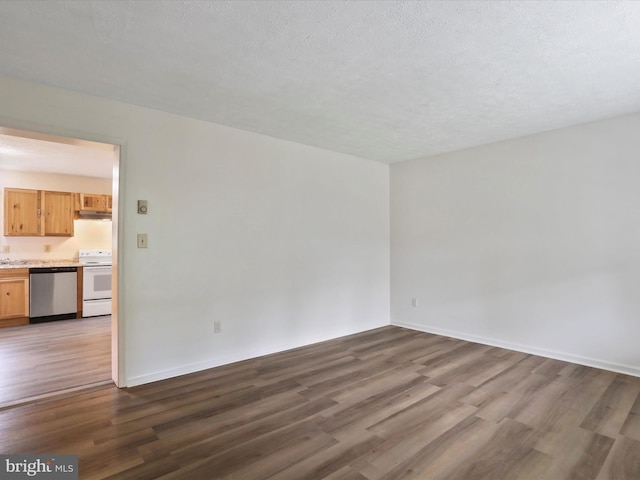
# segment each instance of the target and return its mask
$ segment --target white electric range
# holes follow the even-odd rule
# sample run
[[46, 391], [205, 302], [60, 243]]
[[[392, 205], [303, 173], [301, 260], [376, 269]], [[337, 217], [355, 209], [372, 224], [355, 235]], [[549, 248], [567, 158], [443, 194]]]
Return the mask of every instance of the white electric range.
[[79, 262], [83, 267], [83, 300], [82, 317], [88, 317], [106, 315], [110, 315], [112, 307], [112, 269], [111, 250], [101, 249], [81, 249], [79, 252]]

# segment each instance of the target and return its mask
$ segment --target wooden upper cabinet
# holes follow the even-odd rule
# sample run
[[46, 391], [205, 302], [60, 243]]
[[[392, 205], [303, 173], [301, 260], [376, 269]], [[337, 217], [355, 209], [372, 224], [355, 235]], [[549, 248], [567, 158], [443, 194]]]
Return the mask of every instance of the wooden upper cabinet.
[[81, 193], [79, 196], [80, 203], [79, 210], [84, 211], [89, 211], [112, 212], [112, 195], [91, 194], [87, 194]]
[[44, 191], [44, 236], [73, 236], [74, 232], [73, 213], [74, 202], [72, 193], [64, 192], [60, 192]]
[[41, 192], [36, 190], [30, 190], [9, 188], [5, 188], [4, 193], [4, 236], [41, 236]]
[[73, 225], [73, 194], [66, 192], [58, 192], [5, 188], [4, 197], [5, 214], [4, 221], [4, 236], [73, 236], [74, 232]]

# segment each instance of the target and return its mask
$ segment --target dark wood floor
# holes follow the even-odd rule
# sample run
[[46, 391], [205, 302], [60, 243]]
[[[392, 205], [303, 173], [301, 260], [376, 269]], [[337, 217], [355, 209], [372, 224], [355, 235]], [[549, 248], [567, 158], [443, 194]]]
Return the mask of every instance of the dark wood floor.
[[503, 480], [511, 479], [552, 480], [640, 480], [640, 379], [535, 356], [393, 327], [387, 327], [353, 336], [122, 391], [112, 387], [39, 403], [0, 410], [0, 451], [4, 453], [75, 453], [80, 455], [80, 479], [215, 479], [240, 480], [277, 479], [386, 480], [390, 479]]
[[103, 316], [0, 328], [0, 364], [2, 368], [0, 372], [0, 407], [22, 402], [59, 392], [92, 384], [109, 382], [111, 378], [111, 316]]

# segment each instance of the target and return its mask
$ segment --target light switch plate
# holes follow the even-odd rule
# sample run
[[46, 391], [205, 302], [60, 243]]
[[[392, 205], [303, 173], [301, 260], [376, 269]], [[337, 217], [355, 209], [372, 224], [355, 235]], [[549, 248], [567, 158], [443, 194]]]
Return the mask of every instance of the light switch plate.
[[9, 245], [6, 245], [2, 246], [2, 253], [10, 253], [10, 247]]
[[137, 234], [137, 247], [140, 248], [147, 248], [148, 243], [147, 240], [147, 234]]

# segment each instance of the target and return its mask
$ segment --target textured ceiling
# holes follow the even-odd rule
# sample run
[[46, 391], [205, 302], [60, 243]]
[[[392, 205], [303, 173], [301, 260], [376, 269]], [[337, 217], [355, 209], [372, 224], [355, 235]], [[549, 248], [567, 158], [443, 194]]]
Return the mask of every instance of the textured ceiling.
[[93, 177], [112, 178], [115, 154], [112, 146], [105, 144], [44, 135], [32, 135], [27, 132], [0, 128], [0, 170], [13, 170], [35, 172], [48, 172]]
[[0, 1], [0, 73], [192, 117], [388, 163], [417, 158], [628, 113], [640, 111], [640, 1], [475, 1], [471, 2], [439, 1], [229, 1], [6, 1]]

